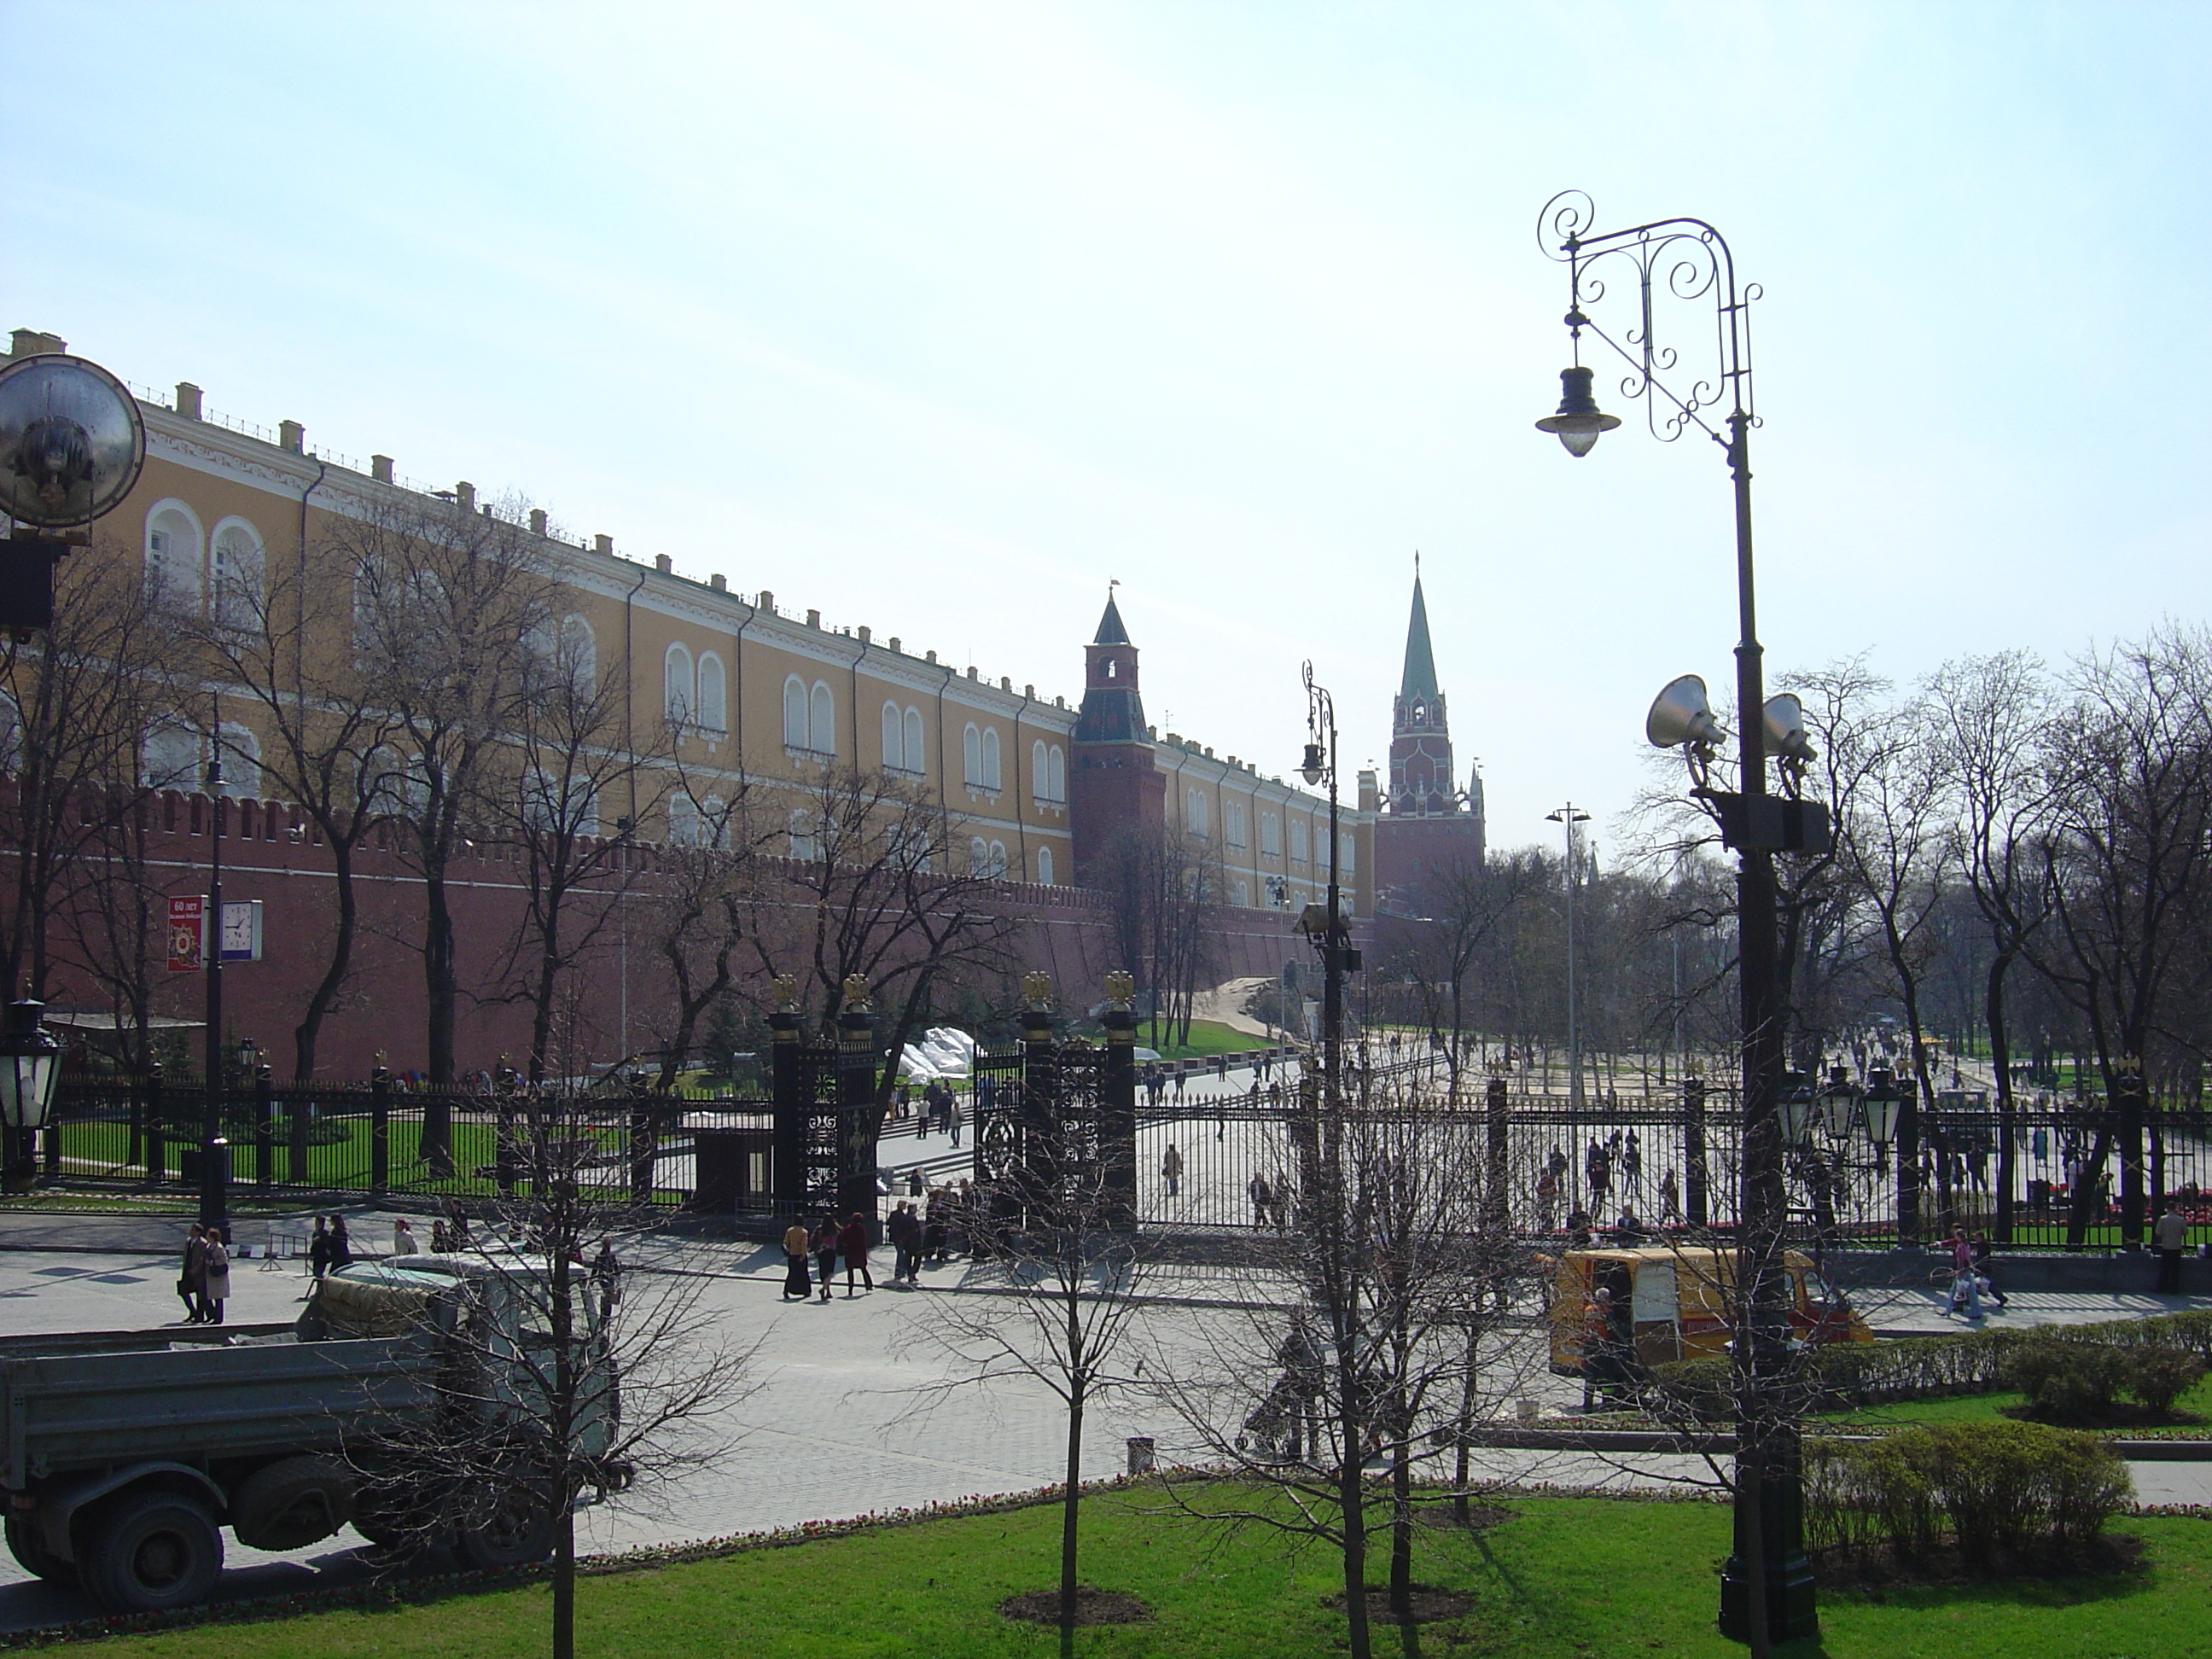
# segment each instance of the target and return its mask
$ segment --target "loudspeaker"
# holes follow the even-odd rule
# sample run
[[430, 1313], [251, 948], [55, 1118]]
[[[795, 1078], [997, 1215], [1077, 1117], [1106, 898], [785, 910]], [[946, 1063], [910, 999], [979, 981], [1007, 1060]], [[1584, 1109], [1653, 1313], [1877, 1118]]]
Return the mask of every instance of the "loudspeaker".
[[1763, 708], [1763, 730], [1765, 746], [1771, 754], [1801, 763], [1808, 763], [1815, 757], [1807, 733], [1802, 704], [1796, 695], [1783, 693], [1768, 699]]
[[1713, 744], [1726, 736], [1710, 711], [1705, 684], [1701, 677], [1693, 674], [1680, 677], [1665, 687], [1655, 700], [1647, 715], [1646, 737], [1654, 746], [1668, 749], [1686, 744]]

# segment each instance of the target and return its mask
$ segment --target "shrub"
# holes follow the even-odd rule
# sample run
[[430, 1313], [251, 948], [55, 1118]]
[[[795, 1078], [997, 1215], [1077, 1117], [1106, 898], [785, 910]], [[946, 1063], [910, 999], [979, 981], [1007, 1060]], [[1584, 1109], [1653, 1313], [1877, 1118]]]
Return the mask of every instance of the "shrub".
[[1949, 1535], [1968, 1564], [1985, 1568], [2002, 1554], [2064, 1553], [2090, 1542], [2133, 1494], [2125, 1463], [2093, 1436], [2030, 1424], [1984, 1421], [1909, 1430], [1873, 1443], [1807, 1446], [1807, 1540], [1816, 1547], [1853, 1547], [1886, 1540], [1901, 1560], [1924, 1557]]
[[2072, 1340], [2062, 1335], [2039, 1332], [2015, 1346], [2008, 1359], [2002, 1380], [2027, 1396], [2028, 1409], [2036, 1414], [2070, 1422], [2094, 1421], [2109, 1414], [2118, 1395], [2127, 1385], [2135, 1369], [2135, 1358], [2106, 1343]]
[[2175, 1347], [2142, 1346], [2126, 1355], [2128, 1374], [2124, 1390], [2148, 1410], [2162, 1414], [2170, 1411], [2177, 1401], [2202, 1378], [2206, 1370], [2205, 1361], [2194, 1352]]

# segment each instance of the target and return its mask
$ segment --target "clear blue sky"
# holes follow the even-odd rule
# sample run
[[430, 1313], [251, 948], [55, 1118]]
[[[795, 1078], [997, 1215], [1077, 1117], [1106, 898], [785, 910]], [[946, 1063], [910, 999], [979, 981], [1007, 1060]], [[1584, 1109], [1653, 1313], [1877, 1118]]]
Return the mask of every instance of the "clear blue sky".
[[570, 528], [943, 654], [1072, 696], [1108, 577], [1119, 577], [1154, 720], [1285, 772], [1303, 740], [1302, 657], [1337, 691], [1348, 763], [1385, 755], [1413, 550], [1421, 550], [1459, 753], [1484, 760], [1495, 845], [1546, 836], [1542, 813], [1570, 794], [1608, 824], [1647, 775], [1639, 728], [1651, 692], [1685, 670], [1726, 684], [1734, 628], [1726, 475], [1710, 445], [1658, 446], [1632, 426], [1577, 463], [1528, 426], [1556, 400], [1565, 282], [1534, 244], [1536, 211], [1559, 188], [1588, 190], [1608, 226], [1684, 212], [1713, 221], [1757, 282], [1762, 624], [1774, 673], [1864, 648], [1903, 680], [1957, 653], [2026, 644], [2051, 655], [2208, 608], [2206, 244], [2212, 9], [2199, 4], [897, 4], [659, 6], [10, 4], [3, 8], [1, 325], [50, 329], [137, 383], [199, 382], [211, 407], [362, 456], [386, 451], [414, 478], [526, 492]]

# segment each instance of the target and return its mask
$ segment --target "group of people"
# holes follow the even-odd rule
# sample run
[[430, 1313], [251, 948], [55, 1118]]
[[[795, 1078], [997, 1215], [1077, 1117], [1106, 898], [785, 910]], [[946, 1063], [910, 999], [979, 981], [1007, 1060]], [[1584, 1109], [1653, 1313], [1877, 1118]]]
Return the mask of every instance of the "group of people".
[[341, 1214], [315, 1214], [308, 1249], [309, 1273], [318, 1280], [331, 1271], [344, 1267], [355, 1259], [344, 1216]]
[[[957, 1095], [945, 1081], [933, 1079], [924, 1085], [919, 1103], [920, 1115], [915, 1130], [917, 1140], [933, 1131], [949, 1134], [953, 1146], [960, 1145], [962, 1112]], [[901, 1085], [896, 1108], [896, 1115], [903, 1117], [915, 1109], [916, 1103], [912, 1098], [911, 1085]]]
[[[1575, 1201], [1568, 1190], [1571, 1165], [1564, 1149], [1555, 1143], [1540, 1170], [1534, 1188], [1536, 1231], [1549, 1231], [1556, 1225], [1563, 1199], [1568, 1210], [1564, 1224], [1571, 1231], [1595, 1229], [1594, 1217], [1603, 1214], [1617, 1188], [1622, 1204], [1613, 1231], [1642, 1231], [1644, 1224], [1635, 1211], [1634, 1198], [1640, 1189], [1644, 1155], [1636, 1129], [1615, 1130], [1607, 1139], [1592, 1138], [1583, 1157], [1583, 1176], [1589, 1192], [1587, 1206]], [[1678, 1226], [1683, 1224], [1680, 1188], [1675, 1170], [1665, 1168], [1657, 1184], [1658, 1226]]]
[[182, 1252], [177, 1292], [185, 1307], [186, 1316], [181, 1322], [191, 1324], [222, 1324], [224, 1321], [224, 1304], [230, 1294], [230, 1261], [228, 1246], [221, 1228], [191, 1224]]
[[1985, 1232], [1976, 1232], [1970, 1238], [1964, 1226], [1953, 1226], [1948, 1243], [1951, 1261], [1952, 1279], [1946, 1308], [1946, 1315], [1957, 1313], [1964, 1307], [1970, 1320], [1984, 1317], [1980, 1301], [1986, 1295], [2001, 1309], [2008, 1305], [2008, 1299], [1994, 1282], [1992, 1244]]
[[[869, 1221], [859, 1212], [842, 1222], [826, 1212], [810, 1230], [803, 1222], [793, 1222], [782, 1237], [787, 1267], [781, 1299], [831, 1301], [836, 1277], [842, 1266], [848, 1299], [874, 1288], [870, 1263]], [[946, 1186], [931, 1188], [924, 1203], [900, 1200], [884, 1222], [884, 1237], [895, 1252], [893, 1283], [918, 1287], [920, 1269], [926, 1260], [940, 1266], [966, 1241], [965, 1207], [973, 1197]]]

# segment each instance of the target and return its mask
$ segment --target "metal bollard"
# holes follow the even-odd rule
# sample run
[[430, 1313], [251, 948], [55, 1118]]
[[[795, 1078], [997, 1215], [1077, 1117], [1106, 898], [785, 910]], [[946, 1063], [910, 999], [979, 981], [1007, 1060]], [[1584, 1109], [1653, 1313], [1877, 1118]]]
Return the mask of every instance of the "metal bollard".
[[1155, 1467], [1156, 1440], [1152, 1436], [1139, 1436], [1127, 1437], [1127, 1473], [1133, 1475], [1152, 1473]]

